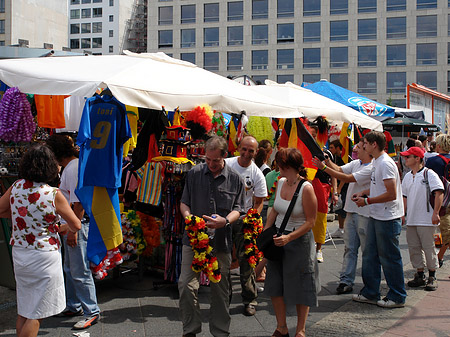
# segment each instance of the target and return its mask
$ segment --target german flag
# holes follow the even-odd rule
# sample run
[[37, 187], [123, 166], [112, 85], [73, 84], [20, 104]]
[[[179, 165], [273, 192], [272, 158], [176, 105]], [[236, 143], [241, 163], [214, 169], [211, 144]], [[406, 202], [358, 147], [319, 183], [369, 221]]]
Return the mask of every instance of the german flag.
[[232, 115], [229, 125], [228, 134], [228, 152], [232, 154], [233, 154], [237, 151], [236, 136], [239, 126], [240, 119], [237, 115]]
[[342, 144], [343, 148], [341, 152], [341, 157], [343, 161], [347, 164], [349, 159], [349, 155], [351, 155], [351, 153], [353, 145], [353, 124], [350, 124], [346, 122], [342, 125], [340, 136], [340, 143]]

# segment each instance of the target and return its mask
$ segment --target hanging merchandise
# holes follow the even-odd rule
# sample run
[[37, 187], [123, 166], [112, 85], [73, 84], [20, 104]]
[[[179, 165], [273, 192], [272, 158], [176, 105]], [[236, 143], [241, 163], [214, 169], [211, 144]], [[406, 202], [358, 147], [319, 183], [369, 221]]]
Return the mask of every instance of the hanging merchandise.
[[160, 227], [162, 223], [160, 219], [148, 215], [140, 212], [135, 212], [140, 219], [140, 223], [142, 230], [143, 236], [146, 243], [146, 247], [142, 254], [144, 256], [150, 257], [153, 253], [153, 250], [161, 245]]
[[249, 121], [247, 127], [247, 131], [259, 142], [265, 139], [270, 141], [273, 146], [274, 132], [271, 119], [272, 118], [266, 117], [249, 116]]
[[163, 179], [164, 177], [164, 169], [165, 165], [164, 162], [146, 162], [141, 168], [136, 171], [138, 178], [137, 201], [144, 203], [149, 204], [156, 206], [160, 205], [161, 201]]
[[144, 238], [143, 231], [141, 225], [141, 219], [134, 210], [129, 210], [129, 211], [122, 213], [122, 225], [123, 243], [119, 247], [121, 253], [124, 261], [131, 261], [135, 260], [143, 253], [147, 246], [146, 241]]
[[104, 279], [107, 275], [108, 271], [112, 269], [121, 264], [122, 264], [123, 260], [118, 247], [107, 251], [105, 256], [98, 264], [90, 263], [90, 268], [93, 275], [96, 279], [100, 280]]
[[318, 130], [317, 133], [316, 140], [320, 147], [323, 148], [328, 141], [329, 137], [328, 131], [330, 128], [329, 123], [326, 118], [326, 117], [322, 116], [318, 116], [311, 124], [317, 126]]
[[138, 109], [139, 108], [127, 105], [126, 104], [126, 109], [127, 115], [131, 130], [132, 136], [124, 145], [123, 148], [123, 156], [126, 157], [130, 151], [131, 151], [136, 148], [137, 142], [138, 132], [137, 127], [139, 118], [139, 114]]
[[257, 263], [262, 259], [263, 255], [259, 250], [256, 244], [256, 240], [259, 235], [262, 231], [263, 227], [262, 217], [255, 208], [250, 208], [247, 213], [243, 220], [244, 246], [245, 250], [244, 254], [248, 261], [249, 265], [253, 268], [255, 268]]
[[21, 93], [18, 88], [14, 87], [7, 90], [4, 95], [0, 103], [0, 140], [18, 142], [30, 142], [36, 129], [36, 125], [33, 118], [30, 105], [25, 94]]
[[123, 241], [120, 223], [120, 211], [118, 189], [121, 185], [122, 157], [123, 143], [131, 137], [131, 132], [126, 113], [125, 106], [112, 96], [106, 95], [102, 96], [97, 95], [87, 100], [83, 112], [77, 139], [77, 143], [80, 147], [78, 182], [75, 192], [83, 206], [90, 219], [90, 225], [87, 252], [88, 259], [96, 265], [102, 261], [108, 251], [119, 246]]
[[64, 99], [69, 96], [55, 95], [34, 95], [38, 119], [38, 126], [46, 128], [65, 128], [64, 105]]
[[86, 98], [78, 96], [72, 96], [64, 98], [64, 112], [65, 128], [58, 128], [55, 130], [57, 133], [68, 132], [74, 132], [78, 131], [84, 106], [86, 101]]
[[227, 133], [226, 122], [222, 113], [220, 112], [215, 111], [215, 112], [212, 119], [212, 133], [218, 136], [222, 137], [226, 137]]
[[204, 139], [206, 137], [207, 133], [211, 131], [212, 127], [212, 120], [214, 113], [209, 105], [205, 104], [196, 107], [187, 114], [186, 119], [186, 125], [190, 130], [191, 135], [194, 140], [200, 139]]

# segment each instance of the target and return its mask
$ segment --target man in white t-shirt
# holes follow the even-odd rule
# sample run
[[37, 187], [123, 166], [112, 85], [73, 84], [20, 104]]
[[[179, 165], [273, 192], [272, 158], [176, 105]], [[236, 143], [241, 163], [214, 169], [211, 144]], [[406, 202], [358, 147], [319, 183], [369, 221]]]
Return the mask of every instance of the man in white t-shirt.
[[[437, 283], [435, 273], [439, 265], [435, 247], [434, 236], [435, 228], [440, 222], [439, 210], [442, 204], [444, 186], [438, 175], [432, 170], [424, 167], [424, 151], [418, 147], [410, 147], [407, 151], [399, 153], [405, 158], [405, 163], [411, 170], [405, 176], [402, 182], [402, 189], [406, 214], [407, 234], [407, 240], [411, 263], [417, 271], [414, 278], [407, 283], [409, 287], [421, 287], [425, 286], [425, 290], [432, 291], [437, 290]], [[434, 192], [435, 204], [434, 210], [430, 204], [430, 192]], [[428, 280], [425, 276], [424, 272], [425, 264], [429, 272]]]
[[[401, 231], [401, 219], [404, 213], [400, 176], [396, 164], [385, 151], [386, 137], [382, 132], [372, 131], [364, 136], [364, 149], [374, 157], [370, 188], [355, 194], [352, 199], [359, 207], [370, 205], [370, 216], [367, 229], [366, 242], [363, 253], [362, 274], [364, 286], [360, 293], [352, 297], [354, 301], [373, 304], [386, 308], [404, 307], [407, 294], [405, 289], [402, 258], [399, 246], [399, 238]], [[381, 267], [382, 267], [389, 289], [387, 296], [380, 300]]]
[[343, 182], [349, 183], [344, 210], [347, 214], [345, 220], [345, 227], [344, 238], [345, 248], [342, 269], [340, 275], [340, 282], [336, 290], [337, 294], [352, 293], [355, 278], [359, 246], [364, 251], [367, 226], [369, 219], [369, 206], [359, 207], [351, 200], [352, 195], [364, 190], [369, 189], [372, 169], [372, 158], [363, 148], [364, 144], [362, 138], [359, 143], [354, 146], [353, 151], [357, 153], [358, 160], [354, 160], [349, 163], [342, 166], [338, 166], [330, 160], [326, 160], [326, 166], [318, 158], [313, 158], [313, 163], [321, 170]]
[[[260, 214], [263, 208], [263, 201], [268, 194], [264, 175], [258, 167], [253, 161], [258, 145], [257, 140], [251, 136], [245, 136], [239, 144], [238, 149], [240, 157], [225, 158], [225, 162], [243, 178], [245, 190], [245, 204], [243, 209], [246, 213], [250, 208], [256, 208]], [[245, 256], [244, 238], [242, 228], [243, 222], [242, 220], [244, 216], [241, 216], [240, 220], [233, 223], [233, 241], [236, 247], [236, 253], [239, 261], [240, 273], [240, 279], [242, 290], [241, 294], [244, 306], [244, 314], [248, 316], [252, 316], [256, 313], [257, 297], [256, 280], [255, 269], [250, 266]]]

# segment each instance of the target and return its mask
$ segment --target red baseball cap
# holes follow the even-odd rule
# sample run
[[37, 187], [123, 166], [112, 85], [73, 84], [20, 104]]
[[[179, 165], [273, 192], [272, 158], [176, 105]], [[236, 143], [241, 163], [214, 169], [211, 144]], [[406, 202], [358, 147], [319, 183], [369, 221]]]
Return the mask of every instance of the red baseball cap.
[[424, 158], [424, 152], [422, 148], [414, 146], [415, 147], [411, 147], [406, 151], [400, 153], [401, 156], [406, 156], [413, 155], [417, 157]]

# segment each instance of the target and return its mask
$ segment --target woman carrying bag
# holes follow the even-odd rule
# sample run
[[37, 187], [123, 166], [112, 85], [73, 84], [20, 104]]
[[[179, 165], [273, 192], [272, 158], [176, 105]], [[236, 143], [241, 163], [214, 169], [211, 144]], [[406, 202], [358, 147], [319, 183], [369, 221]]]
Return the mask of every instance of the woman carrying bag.
[[[317, 211], [317, 202], [312, 185], [307, 181], [302, 182], [306, 176], [306, 171], [303, 165], [303, 158], [299, 150], [292, 148], [281, 148], [276, 155], [276, 161], [280, 169], [280, 179], [278, 183], [274, 205], [268, 217], [264, 230], [274, 226], [279, 228], [285, 216], [289, 217], [287, 224], [281, 236], [274, 236], [274, 242], [276, 246], [283, 247], [283, 257], [279, 260], [269, 260], [267, 266], [267, 272], [265, 284], [266, 292], [271, 298], [276, 317], [277, 327], [272, 336], [277, 337], [285, 337], [289, 336], [286, 320], [286, 304], [295, 304], [297, 311], [297, 320], [296, 337], [305, 336], [305, 330], [306, 320], [311, 306], [317, 306], [317, 292], [316, 279], [317, 261], [315, 257], [315, 249], [314, 238], [311, 230], [314, 225]], [[286, 214], [292, 199], [295, 199], [291, 214]], [[294, 195], [299, 184], [301, 184], [297, 199]]]

